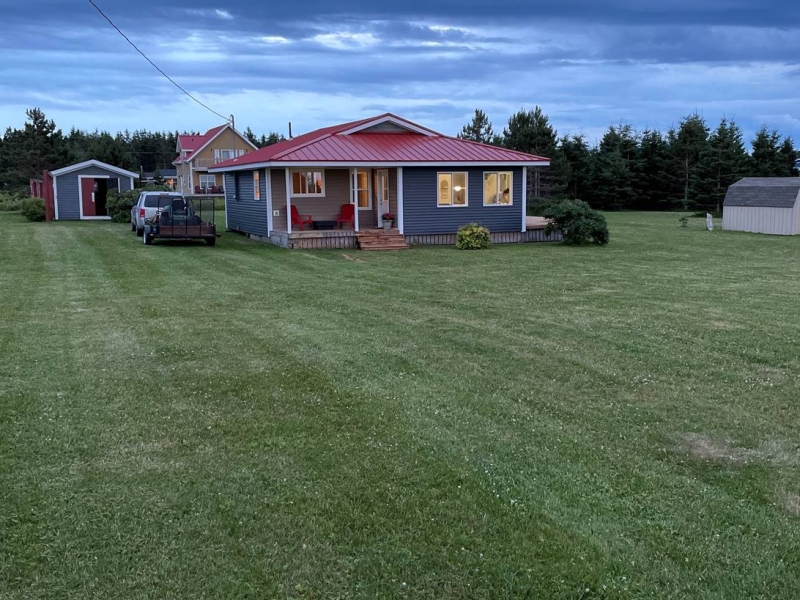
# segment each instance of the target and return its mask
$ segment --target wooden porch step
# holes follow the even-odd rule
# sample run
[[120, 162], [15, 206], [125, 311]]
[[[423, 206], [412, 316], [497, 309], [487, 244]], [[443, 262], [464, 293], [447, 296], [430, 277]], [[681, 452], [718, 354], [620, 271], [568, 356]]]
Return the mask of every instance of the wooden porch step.
[[397, 250], [408, 249], [408, 245], [403, 235], [401, 235], [397, 229], [383, 230], [385, 229], [368, 229], [357, 232], [357, 236], [359, 247], [363, 250]]

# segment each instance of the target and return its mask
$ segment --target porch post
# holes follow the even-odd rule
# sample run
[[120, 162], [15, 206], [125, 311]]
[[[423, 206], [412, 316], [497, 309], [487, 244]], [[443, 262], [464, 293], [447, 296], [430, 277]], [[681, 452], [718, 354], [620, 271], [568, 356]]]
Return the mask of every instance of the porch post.
[[285, 170], [285, 180], [286, 202], [286, 208], [287, 230], [288, 234], [292, 232], [291, 215], [291, 201], [290, 201], [292, 186], [290, 168], [286, 167]]
[[357, 233], [359, 230], [359, 217], [358, 194], [357, 169], [353, 168], [351, 171], [351, 202], [354, 207], [354, 228]]
[[265, 172], [266, 200], [267, 210], [267, 226], [268, 235], [272, 232], [273, 228], [272, 200], [271, 179], [271, 169], [266, 167]]
[[522, 170], [522, 194], [521, 203], [522, 207], [521, 210], [522, 214], [521, 223], [521, 232], [526, 232], [526, 227], [527, 183], [527, 167], [523, 165]]
[[404, 212], [403, 203], [403, 168], [398, 166], [396, 171], [397, 183], [397, 224], [400, 235], [404, 233], [404, 221], [403, 210]]

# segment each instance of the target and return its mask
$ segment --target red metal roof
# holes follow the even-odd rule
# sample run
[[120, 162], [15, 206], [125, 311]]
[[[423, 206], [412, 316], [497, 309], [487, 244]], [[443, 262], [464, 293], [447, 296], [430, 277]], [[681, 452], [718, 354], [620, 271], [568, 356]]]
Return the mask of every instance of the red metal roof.
[[[388, 114], [321, 129], [261, 149], [238, 158], [218, 164], [215, 169], [265, 163], [298, 162], [321, 163], [329, 162], [374, 163], [416, 162], [421, 163], [462, 163], [479, 162], [483, 163], [538, 162], [550, 161], [547, 158], [443, 135], [424, 128], [404, 119]], [[391, 120], [395, 125], [412, 127], [418, 131], [373, 132], [368, 130], [372, 122], [382, 123]], [[360, 127], [366, 127], [366, 131], [346, 132]]]
[[222, 130], [226, 125], [225, 124], [209, 129], [205, 134], [199, 135], [178, 135], [178, 141], [181, 151], [191, 151], [188, 155], [182, 158], [178, 156], [173, 163], [174, 164], [190, 160], [194, 152], [199, 149]]

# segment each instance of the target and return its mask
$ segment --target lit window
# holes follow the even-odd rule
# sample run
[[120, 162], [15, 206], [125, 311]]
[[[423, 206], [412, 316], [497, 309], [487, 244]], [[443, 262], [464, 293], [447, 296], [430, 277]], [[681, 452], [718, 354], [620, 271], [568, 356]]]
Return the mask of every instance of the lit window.
[[357, 180], [357, 195], [358, 207], [361, 209], [372, 209], [372, 204], [369, 186], [369, 174], [365, 171], [358, 171], [356, 176]]
[[292, 173], [292, 196], [324, 196], [324, 188], [323, 173], [315, 171], [296, 171]]
[[467, 172], [455, 172], [453, 173], [438, 173], [438, 186], [437, 205], [440, 207], [462, 207], [468, 205], [467, 184]]
[[513, 205], [513, 176], [512, 172], [484, 172], [484, 198], [483, 202], [485, 206], [502, 205]]
[[254, 200], [261, 200], [260, 179], [260, 175], [259, 171], [253, 171]]

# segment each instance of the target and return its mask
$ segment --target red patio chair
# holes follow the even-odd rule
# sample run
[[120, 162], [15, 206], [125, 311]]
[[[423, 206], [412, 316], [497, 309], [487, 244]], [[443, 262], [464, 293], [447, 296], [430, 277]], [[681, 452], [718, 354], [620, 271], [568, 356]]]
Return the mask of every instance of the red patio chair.
[[293, 228], [296, 224], [302, 230], [304, 225], [309, 225], [313, 227], [313, 221], [311, 215], [301, 215], [298, 211], [296, 206], [292, 205], [291, 208], [291, 224]]
[[195, 186], [194, 190], [195, 194], [201, 194], [201, 187], [199, 186]]
[[346, 223], [349, 223], [352, 230], [355, 226], [355, 217], [354, 204], [342, 204], [340, 208], [340, 212], [335, 221], [336, 225], [339, 225], [340, 227]]

